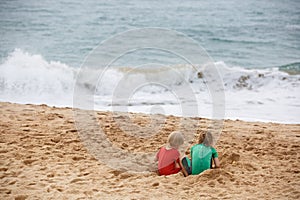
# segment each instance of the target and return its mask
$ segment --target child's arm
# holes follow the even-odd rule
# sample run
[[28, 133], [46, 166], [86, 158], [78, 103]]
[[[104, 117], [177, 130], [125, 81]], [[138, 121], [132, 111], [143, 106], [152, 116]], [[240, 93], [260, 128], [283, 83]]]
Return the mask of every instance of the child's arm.
[[215, 148], [212, 148], [212, 156], [214, 164], [214, 168], [220, 168], [220, 162], [218, 158], [218, 154]]
[[180, 160], [178, 158], [175, 162], [175, 168], [181, 168], [180, 163], [179, 164]]
[[220, 168], [220, 163], [218, 157], [214, 157], [216, 158], [213, 158], [214, 164], [215, 167], [213, 168]]

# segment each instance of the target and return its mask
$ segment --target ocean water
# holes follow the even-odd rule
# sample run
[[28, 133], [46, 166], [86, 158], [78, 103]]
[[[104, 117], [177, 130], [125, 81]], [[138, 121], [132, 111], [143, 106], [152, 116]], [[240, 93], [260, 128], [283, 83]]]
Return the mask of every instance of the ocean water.
[[[80, 67], [86, 58], [100, 43], [117, 34], [137, 28], [154, 27], [169, 29], [180, 32], [191, 38], [206, 50], [219, 70], [224, 84], [225, 98], [225, 118], [290, 123], [300, 123], [300, 2], [296, 0], [281, 1], [277, 0], [269, 1], [242, 1], [234, 0], [224, 1], [218, 0], [213, 2], [196, 0], [180, 1], [153, 1], [135, 0], [131, 1], [61, 0], [53, 1], [19, 0], [0, 0], [0, 101], [23, 103], [46, 104], [58, 106], [73, 106], [74, 86]], [[160, 52], [144, 51], [134, 57], [123, 58], [118, 67], [108, 70], [98, 89], [91, 88], [95, 94], [95, 110], [118, 110], [125, 106], [128, 111], [182, 115], [181, 101], [190, 102], [189, 96], [178, 98], [172, 91], [180, 90], [186, 81], [193, 90], [199, 105], [198, 116], [211, 117], [212, 105], [209, 93], [202, 79], [198, 77], [197, 72], [188, 67], [183, 63], [175, 62], [167, 55]], [[151, 84], [142, 87], [136, 91], [126, 103], [112, 103], [113, 93], [117, 84], [127, 71], [145, 65], [129, 77], [131, 85], [137, 84], [141, 79], [145, 82], [154, 78], [164, 81], [164, 87]], [[107, 54], [113, 53], [114, 49], [107, 49]], [[83, 86], [89, 88], [89, 83], [83, 83]], [[174, 70], [180, 74], [174, 74]]]

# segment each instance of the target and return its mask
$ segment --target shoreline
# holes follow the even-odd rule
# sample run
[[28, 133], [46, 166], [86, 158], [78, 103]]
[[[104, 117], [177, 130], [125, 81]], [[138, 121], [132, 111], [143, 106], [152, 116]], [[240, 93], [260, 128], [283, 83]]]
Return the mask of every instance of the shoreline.
[[[75, 126], [72, 108], [66, 108], [50, 107], [46, 105], [20, 104], [0, 102], [0, 109], [2, 114], [0, 122], [1, 138], [0, 145], [1, 165], [0, 174], [1, 178], [0, 199], [70, 199], [88, 198], [95, 199], [175, 199], [197, 199], [201, 198], [210, 199], [220, 198], [225, 199], [240, 199], [246, 197], [250, 199], [280, 199], [284, 198], [295, 199], [300, 199], [300, 172], [299, 167], [300, 161], [300, 124], [282, 124], [270, 122], [250, 122], [239, 120], [225, 120], [221, 135], [215, 147], [219, 153], [222, 169], [208, 170], [201, 174], [185, 178], [181, 173], [169, 176], [157, 176], [154, 172], [144, 173], [133, 173], [116, 169], [96, 159], [83, 144]], [[106, 127], [104, 132], [113, 144], [129, 152], [154, 152], [164, 144], [169, 133], [186, 123], [181, 129], [185, 132], [195, 132], [194, 137], [191, 141], [186, 141], [188, 146], [194, 145], [198, 133], [205, 130], [209, 123], [210, 119], [167, 116], [159, 133], [145, 139], [131, 137], [118, 128], [113, 120], [111, 112], [98, 111], [95, 115], [101, 126]], [[138, 113], [129, 113], [135, 123], [142, 127], [146, 127], [150, 119], [159, 120], [156, 115], [152, 116]], [[124, 160], [125, 164], [135, 162], [127, 156], [123, 157], [118, 154], [112, 154], [115, 158]], [[128, 124], [125, 128], [134, 132]], [[182, 149], [182, 153], [188, 153], [188, 149]], [[119, 118], [123, 121], [120, 113]]]
[[[221, 120], [225, 121], [224, 122], [228, 120], [231, 121], [241, 121], [255, 123], [265, 123], [284, 124], [296, 125], [300, 124], [300, 120], [299, 122], [288, 122], [272, 120], [258, 119], [254, 119], [248, 118], [242, 119], [234, 117], [225, 118]], [[143, 115], [162, 115], [168, 117], [190, 118], [199, 118], [204, 119], [211, 120], [210, 118], [203, 116], [182, 116], [174, 114], [154, 114], [142, 112], [137, 112], [128, 112], [132, 114]], [[2, 103], [16, 104], [21, 105], [43, 106], [47, 106], [53, 108], [57, 108], [73, 109], [73, 107], [69, 106], [64, 106], [50, 105], [42, 103], [41, 104], [27, 103], [19, 103], [4, 101], [0, 101], [0, 105]], [[113, 112], [110, 110], [93, 110], [96, 112]], [[117, 111], [119, 113], [123, 113], [118, 111]]]

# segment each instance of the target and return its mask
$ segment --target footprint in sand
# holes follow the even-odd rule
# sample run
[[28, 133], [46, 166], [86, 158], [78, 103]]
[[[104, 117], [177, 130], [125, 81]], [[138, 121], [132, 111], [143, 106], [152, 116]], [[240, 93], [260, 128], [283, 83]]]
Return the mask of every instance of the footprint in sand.
[[15, 200], [23, 200], [27, 199], [28, 195], [19, 195], [15, 197]]

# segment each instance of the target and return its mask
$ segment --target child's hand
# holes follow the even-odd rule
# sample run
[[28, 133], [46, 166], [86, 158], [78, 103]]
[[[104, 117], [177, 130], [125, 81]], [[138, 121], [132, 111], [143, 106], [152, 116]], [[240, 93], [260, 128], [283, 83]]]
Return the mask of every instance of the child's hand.
[[176, 160], [175, 163], [175, 168], [181, 168], [178, 162]]

